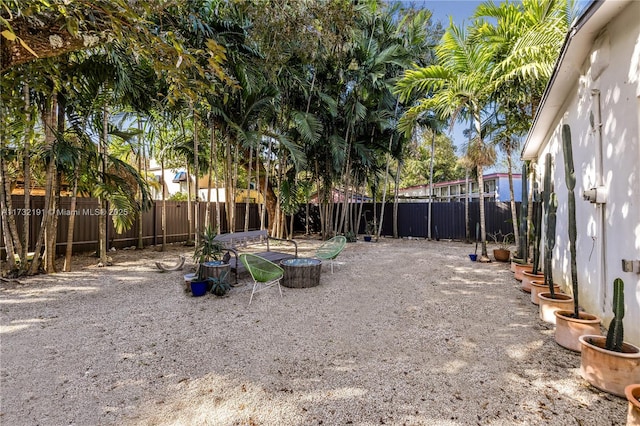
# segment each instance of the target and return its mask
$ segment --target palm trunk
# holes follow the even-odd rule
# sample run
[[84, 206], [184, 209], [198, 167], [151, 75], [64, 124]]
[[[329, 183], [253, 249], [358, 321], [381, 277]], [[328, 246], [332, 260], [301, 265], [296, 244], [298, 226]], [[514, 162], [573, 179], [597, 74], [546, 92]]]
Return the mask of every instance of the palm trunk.
[[[483, 168], [482, 164], [478, 164], [477, 169], [478, 177], [479, 193], [480, 225], [482, 250], [480, 260], [482, 262], [489, 262], [490, 260], [488, 256], [487, 248], [486, 233], [485, 220], [484, 189]], [[477, 134], [478, 134], [478, 142], [479, 146], [483, 146], [483, 141], [481, 133], [481, 123], [479, 113], [478, 111], [474, 115]]]
[[66, 243], [65, 262], [64, 260], [63, 271], [66, 272], [71, 272], [71, 265], [73, 248], [74, 232], [75, 221], [77, 213], [76, 209], [77, 201], [78, 179], [78, 170], [77, 167], [74, 171], [73, 186], [71, 201], [69, 221], [68, 225]]
[[[428, 225], [427, 236], [428, 240], [432, 240], [431, 226], [432, 228], [432, 215], [433, 193], [433, 172], [434, 166], [435, 144], [435, 132], [432, 128], [431, 155], [430, 161], [429, 194], [428, 217]], [[468, 220], [467, 225], [468, 227]]]
[[251, 186], [253, 153], [253, 146], [250, 146], [248, 165], [247, 190], [247, 195], [245, 205], [244, 231], [247, 232], [249, 229], [249, 220], [250, 216], [249, 214], [250, 206]]
[[[99, 226], [98, 224], [99, 236], [99, 262], [106, 267], [107, 264], [107, 220], [108, 218], [106, 209], [107, 207], [106, 202], [101, 195], [98, 199], [100, 207]], [[107, 169], [106, 158], [108, 138], [108, 111], [107, 106], [104, 106], [103, 111], [103, 119], [102, 123], [103, 127], [102, 136], [100, 142], [100, 174], [102, 182], [104, 183], [105, 176]]]
[[[139, 132], [138, 139], [137, 165], [138, 173], [146, 178], [146, 174], [143, 175], [142, 171], [143, 153], [144, 150], [142, 140], [142, 124], [140, 120], [140, 116], [138, 115], [137, 123]], [[139, 209], [138, 216], [138, 234], [137, 249], [141, 249], [144, 247], [143, 238], [143, 213], [142, 208]], [[138, 188], [138, 202], [142, 207], [142, 188]]]
[[513, 227], [514, 238], [516, 242], [519, 241], [519, 233], [516, 208], [514, 192], [513, 176], [512, 167], [512, 153], [510, 148], [507, 153], [508, 171], [508, 176], [510, 196], [510, 204]]
[[198, 118], [196, 112], [192, 105], [193, 129], [193, 134], [194, 166], [194, 218], [195, 240], [196, 247], [199, 245], [200, 237], [199, 202], [199, 157], [198, 134], [198, 126], [197, 128]]
[[193, 214], [192, 191], [190, 167], [188, 161], [185, 162], [186, 174], [187, 196], [188, 225], [188, 234], [187, 238], [186, 245], [191, 246], [195, 244], [194, 240], [192, 239], [194, 227], [193, 226]]
[[[215, 137], [215, 133], [214, 121], [211, 119], [210, 139], [209, 152], [209, 161], [207, 175], [208, 173], [207, 190], [207, 201], [205, 213], [205, 218], [204, 222], [206, 227], [211, 226], [211, 216], [210, 212], [211, 208], [211, 192], [213, 181], [213, 163], [215, 160], [214, 149], [215, 143], [214, 139]], [[219, 228], [219, 224], [216, 224], [217, 232], [220, 232]]]
[[[30, 167], [31, 147], [30, 142], [33, 131], [33, 125], [31, 117], [30, 86], [25, 83], [23, 90], [25, 106], [25, 120], [27, 124], [24, 141], [23, 158], [24, 197], [24, 208], [30, 211], [31, 172]], [[20, 253], [21, 259], [26, 259], [28, 255], [28, 251], [30, 238], [30, 227], [31, 215], [24, 215], [23, 219], [22, 246], [22, 250]], [[20, 266], [20, 273], [27, 271], [28, 266], [27, 262], [23, 262]]]
[[[40, 265], [40, 257], [43, 245], [45, 245], [45, 235], [50, 219], [50, 205], [54, 187], [53, 182], [55, 178], [55, 160], [51, 154], [47, 168], [45, 190], [45, 199], [40, 229], [36, 242], [34, 252], [35, 252], [28, 274], [33, 275], [38, 272]], [[53, 155], [55, 139], [53, 131], [55, 119], [55, 111], [57, 103], [57, 95], [54, 90], [50, 100], [46, 101], [42, 114], [42, 121], [44, 126], [45, 138], [45, 146]]]
[[403, 166], [403, 162], [402, 158], [398, 160], [398, 168], [396, 172], [395, 179], [394, 197], [393, 214], [393, 228], [394, 238], [399, 238], [398, 223], [398, 209], [399, 205], [398, 198], [399, 192], [400, 177]]
[[160, 162], [161, 164], [161, 173], [162, 185], [161, 189], [162, 193], [161, 198], [162, 202], [161, 215], [161, 229], [162, 235], [161, 246], [161, 250], [163, 253], [166, 249], [166, 239], [167, 235], [166, 222], [166, 190], [165, 173], [164, 152]]
[[[8, 208], [7, 200], [11, 197], [10, 193], [7, 193], [7, 179], [5, 161], [5, 156], [3, 152], [3, 147], [1, 144], [0, 147], [0, 214], [2, 218], [1, 222], [3, 238], [6, 252], [7, 261], [10, 271], [15, 271], [18, 269], [16, 264], [15, 257], [16, 252], [14, 245], [14, 239], [9, 226], [9, 222], [12, 218], [15, 222], [13, 211]], [[26, 257], [22, 257], [22, 263], [26, 265]]]

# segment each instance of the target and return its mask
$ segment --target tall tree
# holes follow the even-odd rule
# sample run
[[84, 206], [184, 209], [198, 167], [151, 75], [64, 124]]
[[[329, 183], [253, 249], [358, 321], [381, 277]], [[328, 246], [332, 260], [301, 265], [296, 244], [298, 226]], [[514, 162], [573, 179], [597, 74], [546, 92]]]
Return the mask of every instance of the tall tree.
[[491, 52], [474, 42], [472, 35], [466, 30], [451, 24], [446, 31], [440, 44], [436, 49], [437, 65], [408, 70], [395, 88], [403, 101], [409, 100], [415, 93], [423, 93], [425, 97], [407, 111], [405, 119], [409, 120], [425, 111], [432, 111], [444, 118], [450, 119], [453, 124], [462, 110], [466, 112], [473, 124], [477, 135], [473, 144], [473, 157], [476, 161], [478, 179], [480, 210], [480, 221], [482, 248], [481, 261], [489, 261], [486, 242], [483, 169], [486, 164], [486, 160], [491, 158], [490, 148], [484, 142], [481, 130], [483, 117], [492, 95], [492, 88], [489, 80], [493, 65]]

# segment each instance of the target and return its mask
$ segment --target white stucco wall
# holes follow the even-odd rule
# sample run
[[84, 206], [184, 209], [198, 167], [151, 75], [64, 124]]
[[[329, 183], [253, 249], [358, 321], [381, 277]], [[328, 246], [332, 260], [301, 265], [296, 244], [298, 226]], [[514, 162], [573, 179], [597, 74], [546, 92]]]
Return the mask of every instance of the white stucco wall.
[[[579, 76], [537, 154], [538, 177], [544, 174], [545, 153], [551, 153], [554, 159], [552, 174], [558, 202], [556, 241], [553, 257], [554, 280], [570, 293], [571, 279], [568, 240], [568, 193], [565, 183], [565, 170], [561, 136], [562, 124], [568, 124], [571, 128], [575, 171], [577, 180], [575, 193], [576, 199], [578, 237], [576, 246], [581, 305], [586, 311], [601, 316], [606, 327], [612, 318], [611, 305], [614, 279], [619, 277], [625, 281], [625, 340], [640, 346], [640, 273], [622, 271], [622, 259], [640, 260], [640, 99], [640, 2], [633, 1], [611, 21], [595, 41], [590, 54], [582, 64], [575, 64]], [[582, 199], [583, 191], [598, 185], [598, 173], [602, 173], [602, 182], [608, 193], [605, 204], [592, 204]], [[598, 97], [595, 91], [599, 91], [601, 118], [602, 148], [599, 147], [598, 122]], [[590, 123], [590, 115], [593, 111], [594, 127]]]

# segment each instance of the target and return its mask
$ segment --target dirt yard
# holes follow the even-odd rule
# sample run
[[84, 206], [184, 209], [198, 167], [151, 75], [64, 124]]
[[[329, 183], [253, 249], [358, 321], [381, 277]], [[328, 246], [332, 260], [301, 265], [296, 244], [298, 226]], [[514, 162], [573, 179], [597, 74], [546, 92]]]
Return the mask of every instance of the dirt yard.
[[[282, 299], [275, 288], [257, 294], [249, 307], [250, 288], [248, 276], [226, 297], [192, 297], [183, 291], [183, 276], [193, 265], [188, 262], [184, 271], [161, 273], [154, 267], [154, 259], [174, 263], [182, 252], [189, 259], [191, 249], [174, 245], [166, 252], [123, 250], [111, 254], [114, 265], [99, 269], [91, 257], [75, 257], [76, 272], [34, 277], [0, 285], [1, 389], [0, 423], [4, 425], [404, 425], [625, 425], [627, 401], [595, 390], [579, 377], [580, 356], [558, 346], [553, 339], [553, 328], [539, 320], [537, 308], [520, 289], [506, 263], [479, 264], [468, 260], [474, 246], [458, 242], [384, 239], [377, 243], [348, 243], [332, 275], [328, 264], [324, 265], [320, 286], [303, 289], [283, 288]], [[300, 255], [311, 254], [320, 241], [300, 239]]]

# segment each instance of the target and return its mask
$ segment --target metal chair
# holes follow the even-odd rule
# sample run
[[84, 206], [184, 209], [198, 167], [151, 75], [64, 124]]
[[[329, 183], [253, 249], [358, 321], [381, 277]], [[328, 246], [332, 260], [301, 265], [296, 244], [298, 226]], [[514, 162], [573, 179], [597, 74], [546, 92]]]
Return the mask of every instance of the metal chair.
[[346, 244], [346, 236], [336, 236], [324, 242], [317, 250], [315, 254], [317, 258], [324, 260], [330, 260], [331, 266], [331, 272], [333, 275], [333, 262], [336, 257], [341, 253], [344, 248]]
[[[273, 286], [277, 285], [282, 298], [282, 293], [280, 283], [284, 273], [283, 269], [274, 263], [259, 256], [251, 254], [240, 254], [239, 258], [253, 279], [254, 283], [249, 303], [250, 306], [254, 294]], [[262, 288], [258, 289], [261, 284]]]

